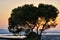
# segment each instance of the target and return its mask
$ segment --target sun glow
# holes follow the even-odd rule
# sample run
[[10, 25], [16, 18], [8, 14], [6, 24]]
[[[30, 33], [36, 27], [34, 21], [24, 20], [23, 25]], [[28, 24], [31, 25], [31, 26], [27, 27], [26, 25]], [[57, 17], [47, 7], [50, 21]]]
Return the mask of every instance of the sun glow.
[[46, 23], [44, 22], [46, 22], [44, 18], [42, 18], [38, 17], [38, 19], [37, 26], [35, 26], [39, 28], [37, 29], [42, 29], [44, 24]]
[[55, 27], [57, 25], [56, 20], [54, 22], [51, 18], [47, 23], [45, 22], [47, 21], [43, 18], [38, 17], [40, 18], [38, 18], [37, 26], [35, 27], [36, 31], [38, 27], [38, 31], [39, 30], [43, 29], [43, 26], [45, 23], [47, 24], [45, 25], [44, 29], [47, 29], [51, 27]]
[[[12, 9], [17, 8], [15, 7], [21, 6], [25, 4], [34, 4], [36, 7], [39, 3], [50, 4], [51, 4], [57, 7], [59, 10], [60, 11], [60, 0], [52, 0], [54, 1], [50, 0], [3, 0], [5, 1], [1, 0], [0, 1], [0, 29], [2, 27], [3, 28], [9, 28], [7, 27], [8, 25], [8, 19], [10, 16]], [[55, 28], [60, 30], [60, 13], [59, 14], [57, 18], [57, 22], [59, 26], [59, 27]], [[43, 22], [42, 23], [43, 25]], [[1, 25], [2, 25], [3, 26], [1, 26]]]

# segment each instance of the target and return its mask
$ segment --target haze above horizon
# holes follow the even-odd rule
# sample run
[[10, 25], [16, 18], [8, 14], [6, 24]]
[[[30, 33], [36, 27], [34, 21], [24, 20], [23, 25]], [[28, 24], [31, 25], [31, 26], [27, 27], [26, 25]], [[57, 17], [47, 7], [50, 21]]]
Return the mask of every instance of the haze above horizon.
[[[25, 4], [35, 4], [33, 5], [38, 6], [39, 3], [48, 4], [50, 4], [54, 6], [60, 11], [60, 0], [52, 0], [54, 1], [50, 0], [0, 0], [0, 29], [7, 29], [8, 27], [8, 19], [10, 16], [12, 9], [17, 8], [15, 7], [21, 6]], [[57, 27], [52, 29], [52, 28], [49, 29], [51, 30], [55, 29], [53, 30], [57, 29], [55, 30], [60, 30], [60, 13], [57, 18], [57, 23], [58, 23]]]

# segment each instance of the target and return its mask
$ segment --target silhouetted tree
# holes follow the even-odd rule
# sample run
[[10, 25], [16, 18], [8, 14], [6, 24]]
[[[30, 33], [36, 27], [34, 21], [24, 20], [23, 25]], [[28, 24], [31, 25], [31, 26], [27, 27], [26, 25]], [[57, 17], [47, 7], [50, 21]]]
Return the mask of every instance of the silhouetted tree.
[[[51, 27], [55, 27], [57, 25], [56, 20], [55, 20], [59, 12], [57, 8], [51, 5], [44, 4], [40, 4], [38, 5], [37, 16], [38, 19], [37, 24], [37, 30], [38, 30], [40, 26], [40, 38], [42, 34], [42, 33], [45, 29], [49, 29]], [[41, 38], [39, 39], [41, 40]], [[38, 34], [38, 31], [37, 32]]]
[[[19, 28], [23, 26], [25, 27], [25, 26], [29, 27], [29, 28], [32, 32], [35, 26], [35, 14], [34, 14], [37, 8], [38, 7], [33, 6], [32, 4], [30, 5], [26, 5], [28, 4], [25, 5], [21, 7], [16, 8], [12, 10], [11, 17], [9, 19], [9, 27], [8, 27], [10, 32], [12, 32], [13, 34], [14, 30], [17, 31], [18, 31]], [[11, 30], [12, 28], [13, 30], [13, 31]], [[20, 32], [20, 31], [19, 30], [19, 32]]]
[[40, 30], [39, 38], [40, 37], [38, 40], [42, 40], [41, 39], [42, 32], [46, 29], [49, 29], [50, 27], [54, 27], [58, 24], [56, 24], [56, 20], [55, 20], [59, 12], [57, 8], [51, 5], [45, 4], [39, 4], [38, 7], [33, 6], [32, 4], [30, 5], [26, 5], [28, 4], [25, 5], [21, 7], [16, 8], [12, 10], [11, 17], [9, 19], [9, 27], [8, 27], [10, 32], [15, 33], [16, 33], [20, 32], [20, 28], [25, 27], [23, 28], [27, 28], [28, 27], [31, 31], [29, 32], [33, 32], [33, 29], [36, 29], [37, 30], [37, 34], [38, 34], [38, 30]]

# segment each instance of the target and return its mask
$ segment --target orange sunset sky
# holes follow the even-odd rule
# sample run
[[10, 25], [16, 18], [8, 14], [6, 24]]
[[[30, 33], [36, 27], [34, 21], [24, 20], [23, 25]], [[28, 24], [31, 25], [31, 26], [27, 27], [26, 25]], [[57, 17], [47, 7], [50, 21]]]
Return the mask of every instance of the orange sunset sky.
[[[0, 29], [8, 29], [8, 19], [10, 16], [12, 9], [17, 8], [15, 7], [21, 6], [25, 4], [35, 4], [33, 5], [38, 6], [39, 3], [50, 4], [54, 6], [60, 11], [60, 0], [0, 0]], [[58, 24], [56, 28], [51, 28], [52, 31], [52, 29], [55, 30], [60, 30], [60, 13], [57, 18], [57, 22]]]

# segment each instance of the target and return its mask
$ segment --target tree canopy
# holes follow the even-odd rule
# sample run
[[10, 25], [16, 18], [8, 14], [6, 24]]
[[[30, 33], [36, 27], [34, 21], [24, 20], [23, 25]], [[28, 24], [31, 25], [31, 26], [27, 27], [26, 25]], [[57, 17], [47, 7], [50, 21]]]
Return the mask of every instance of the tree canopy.
[[21, 7], [16, 8], [12, 10], [11, 17], [9, 19], [9, 27], [10, 31], [12, 30], [10, 28], [14, 28], [15, 26], [22, 25], [29, 25], [27, 26], [32, 27], [28, 24], [30, 23], [35, 24], [35, 16], [34, 18], [35, 14], [34, 14], [37, 9], [38, 8], [32, 5], [34, 4], [29, 5], [27, 4]]
[[[36, 26], [38, 30], [39, 28], [45, 30], [46, 29], [47, 29], [56, 25], [55, 21], [57, 20], [55, 20], [58, 15], [59, 12], [57, 8], [51, 5], [45, 4], [39, 4], [38, 7], [34, 6], [33, 4], [29, 5], [30, 4], [26, 4], [23, 6], [21, 6], [13, 9], [10, 17], [8, 21], [9, 21], [9, 27], [8, 27], [10, 32], [14, 33], [13, 32], [11, 29], [15, 30], [13, 29], [15, 28], [18, 33], [19, 31], [18, 32], [19, 27], [18, 29], [19, 25], [20, 27], [24, 25], [26, 26], [26, 24], [29, 28], [34, 29]], [[41, 27], [42, 27], [43, 28], [41, 28]]]

